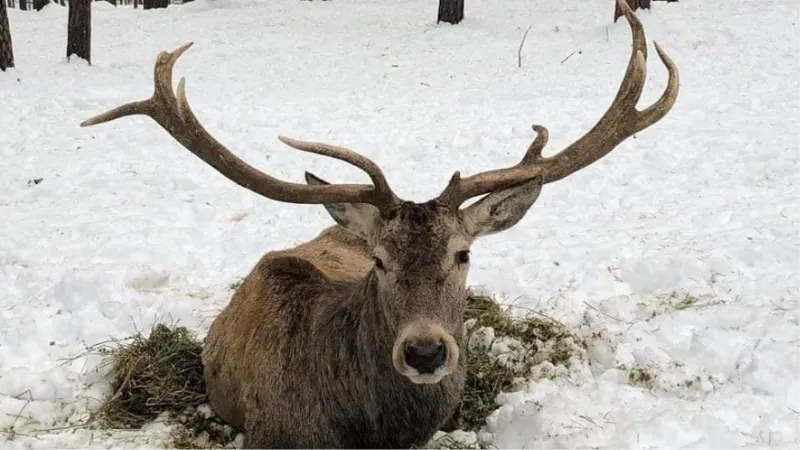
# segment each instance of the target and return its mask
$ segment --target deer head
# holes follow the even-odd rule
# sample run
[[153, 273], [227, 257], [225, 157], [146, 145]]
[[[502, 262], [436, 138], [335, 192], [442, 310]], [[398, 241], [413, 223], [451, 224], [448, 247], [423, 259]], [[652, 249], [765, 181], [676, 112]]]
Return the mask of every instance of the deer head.
[[[632, 30], [633, 46], [626, 73], [613, 103], [594, 127], [582, 137], [554, 156], [542, 157], [542, 151], [548, 141], [548, 131], [541, 125], [532, 125], [536, 136], [519, 163], [513, 166], [485, 172], [464, 178], [456, 171], [439, 196], [422, 204], [403, 200], [394, 194], [377, 164], [352, 150], [325, 144], [278, 137], [282, 142], [295, 149], [341, 160], [360, 168], [370, 177], [372, 184], [332, 184], [310, 173], [306, 173], [306, 185], [276, 179], [241, 160], [206, 131], [192, 111], [186, 98], [184, 78], [178, 83], [177, 96], [172, 89], [172, 72], [177, 59], [193, 44], [189, 43], [172, 52], [160, 52], [154, 69], [155, 89], [151, 98], [126, 104], [84, 121], [80, 126], [89, 126], [132, 115], [145, 115], [152, 118], [183, 146], [235, 183], [268, 198], [283, 202], [323, 205], [337, 224], [366, 241], [373, 252], [374, 266], [367, 277], [394, 333], [391, 360], [396, 370], [416, 383], [434, 383], [457, 369], [471, 245], [477, 238], [509, 229], [520, 221], [539, 196], [543, 185], [559, 180], [599, 160], [630, 136], [654, 124], [667, 114], [677, 98], [679, 81], [677, 67], [656, 42], [655, 48], [669, 75], [665, 91], [654, 104], [639, 112], [636, 107], [645, 82], [647, 49], [642, 25], [624, 0], [617, 0]], [[466, 207], [460, 207], [466, 200], [484, 195], [482, 199]]]

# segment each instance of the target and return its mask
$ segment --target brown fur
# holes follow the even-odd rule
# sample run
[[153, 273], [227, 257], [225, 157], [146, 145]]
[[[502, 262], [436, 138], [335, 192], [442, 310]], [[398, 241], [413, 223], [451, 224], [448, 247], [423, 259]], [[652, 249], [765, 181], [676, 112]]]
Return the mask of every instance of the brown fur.
[[[435, 384], [415, 384], [394, 369], [391, 352], [400, 326], [420, 317], [430, 317], [446, 328], [461, 346], [463, 311], [466, 293], [464, 289], [446, 289], [453, 298], [441, 297], [445, 274], [440, 269], [447, 244], [458, 222], [438, 206], [406, 204], [375, 240], [398, 258], [390, 263], [409, 268], [390, 281], [412, 295], [404, 297], [382, 295], [374, 269], [371, 244], [337, 225], [325, 230], [316, 238], [295, 248], [267, 253], [249, 274], [228, 305], [211, 326], [204, 349], [205, 375], [212, 407], [226, 422], [245, 431], [247, 448], [401, 448], [424, 445], [451, 414], [460, 399], [465, 373], [463, 351], [456, 371]], [[459, 276], [455, 284], [464, 284]]]

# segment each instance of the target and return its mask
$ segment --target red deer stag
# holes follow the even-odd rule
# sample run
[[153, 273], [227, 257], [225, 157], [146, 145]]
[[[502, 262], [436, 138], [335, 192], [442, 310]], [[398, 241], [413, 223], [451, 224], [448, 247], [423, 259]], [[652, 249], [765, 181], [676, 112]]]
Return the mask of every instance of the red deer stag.
[[[208, 393], [212, 407], [229, 424], [245, 432], [245, 448], [405, 448], [424, 445], [451, 415], [460, 400], [465, 374], [463, 323], [471, 245], [476, 238], [509, 229], [520, 221], [538, 197], [543, 184], [562, 179], [602, 158], [627, 138], [661, 120], [673, 106], [678, 93], [678, 69], [656, 42], [655, 48], [669, 75], [665, 92], [652, 106], [640, 111], [635, 108], [645, 83], [647, 50], [643, 26], [624, 0], [617, 0], [632, 30], [633, 47], [626, 72], [613, 104], [590, 131], [554, 157], [541, 156], [549, 135], [545, 128], [534, 124], [535, 137], [519, 164], [462, 178], [456, 171], [439, 196], [422, 204], [403, 200], [395, 196], [377, 163], [349, 149], [280, 137], [291, 148], [345, 161], [365, 171], [373, 184], [331, 184], [307, 172], [306, 183], [291, 183], [274, 178], [242, 161], [207, 132], [195, 116], [185, 96], [184, 78], [179, 81], [176, 95], [172, 87], [172, 67], [191, 44], [158, 55], [154, 70], [155, 88], [152, 98], [123, 105], [81, 123], [89, 126], [132, 115], [148, 115], [184, 147], [234, 182], [265, 197], [284, 202], [323, 205], [336, 223], [310, 241], [293, 248], [270, 252], [262, 257], [208, 331], [203, 356]], [[461, 209], [465, 200], [486, 194], [481, 200]]]

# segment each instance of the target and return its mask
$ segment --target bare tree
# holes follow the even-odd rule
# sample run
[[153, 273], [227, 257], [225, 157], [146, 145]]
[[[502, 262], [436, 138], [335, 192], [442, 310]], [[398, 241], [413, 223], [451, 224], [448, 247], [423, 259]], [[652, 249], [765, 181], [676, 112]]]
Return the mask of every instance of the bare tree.
[[143, 9], [147, 10], [148, 9], [167, 8], [169, 4], [169, 0], [142, 0]]
[[91, 0], [70, 0], [68, 8], [68, 19], [67, 58], [74, 54], [91, 64]]
[[[651, 1], [665, 1], [669, 3], [672, 2], [678, 2], [678, 0], [626, 0], [629, 5], [633, 10], [642, 9], [650, 9], [651, 5]], [[624, 14], [621, 9], [615, 1], [614, 23]]]
[[[651, 0], [626, 0], [628, 4], [633, 10], [644, 9], [650, 9]], [[615, 4], [614, 21], [615, 23], [623, 14], [622, 10], [615, 0]]]
[[439, 5], [437, 22], [447, 22], [453, 24], [457, 24], [463, 20], [464, 14], [464, 0], [439, 0]]
[[4, 71], [8, 68], [14, 67], [14, 61], [12, 43], [6, 3], [5, 0], [0, 0], [0, 70]]

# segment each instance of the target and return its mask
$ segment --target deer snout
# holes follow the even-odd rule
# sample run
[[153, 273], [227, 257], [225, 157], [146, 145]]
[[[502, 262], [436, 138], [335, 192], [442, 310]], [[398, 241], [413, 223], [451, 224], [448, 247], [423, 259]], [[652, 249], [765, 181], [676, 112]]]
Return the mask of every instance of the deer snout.
[[456, 371], [458, 366], [459, 348], [453, 336], [437, 324], [427, 320], [417, 320], [403, 327], [394, 345], [392, 358], [395, 370], [415, 383], [420, 384], [437, 383], [444, 377]]
[[404, 355], [405, 361], [408, 366], [416, 370], [421, 374], [433, 374], [435, 370], [444, 365], [446, 354], [446, 349], [443, 343], [439, 342], [430, 342], [412, 343], [414, 342], [405, 344]]

